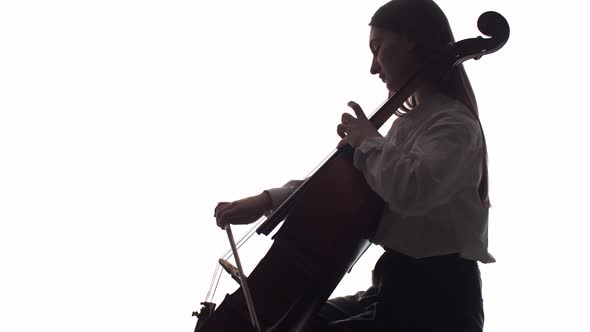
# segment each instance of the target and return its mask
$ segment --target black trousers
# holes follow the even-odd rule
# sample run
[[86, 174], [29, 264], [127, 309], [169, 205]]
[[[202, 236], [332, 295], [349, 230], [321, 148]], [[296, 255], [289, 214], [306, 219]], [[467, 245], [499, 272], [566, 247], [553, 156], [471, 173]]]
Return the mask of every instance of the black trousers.
[[484, 316], [480, 273], [477, 262], [461, 258], [455, 254], [417, 259], [389, 250], [380, 257], [373, 271], [372, 287], [353, 295], [330, 299], [311, 322], [307, 331], [313, 332], [344, 331], [439, 332], [483, 332]]

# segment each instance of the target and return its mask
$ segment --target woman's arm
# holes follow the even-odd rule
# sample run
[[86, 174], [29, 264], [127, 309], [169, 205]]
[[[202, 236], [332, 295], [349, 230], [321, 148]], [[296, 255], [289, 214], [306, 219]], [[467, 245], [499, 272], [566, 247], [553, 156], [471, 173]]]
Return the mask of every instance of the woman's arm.
[[482, 140], [479, 126], [476, 120], [472, 117], [454, 110], [453, 112], [440, 111], [427, 120], [426, 129], [420, 133], [408, 151], [404, 151], [398, 146], [383, 138], [378, 137], [367, 139], [355, 150], [354, 159], [355, 166], [362, 171], [370, 187], [388, 203], [391, 209], [403, 215], [424, 215], [431, 209], [452, 199], [455, 193], [467, 185], [479, 186], [480, 168], [482, 157]]

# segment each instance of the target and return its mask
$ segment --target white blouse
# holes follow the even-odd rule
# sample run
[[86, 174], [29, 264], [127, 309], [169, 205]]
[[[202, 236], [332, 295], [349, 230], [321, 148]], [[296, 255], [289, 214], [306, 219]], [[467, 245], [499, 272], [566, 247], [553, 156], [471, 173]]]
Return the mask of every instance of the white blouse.
[[[354, 152], [354, 165], [363, 173], [368, 185], [387, 203], [372, 242], [410, 256], [420, 258], [455, 253], [459, 253], [461, 257], [486, 263], [496, 262], [488, 251], [488, 209], [484, 208], [479, 197], [478, 189], [482, 174], [483, 140], [479, 122], [466, 106], [459, 101], [443, 94], [435, 94], [402, 117], [396, 119], [385, 138], [379, 137], [367, 139]], [[274, 208], [278, 207], [303, 181], [293, 180], [281, 187], [266, 190], [272, 198]]]

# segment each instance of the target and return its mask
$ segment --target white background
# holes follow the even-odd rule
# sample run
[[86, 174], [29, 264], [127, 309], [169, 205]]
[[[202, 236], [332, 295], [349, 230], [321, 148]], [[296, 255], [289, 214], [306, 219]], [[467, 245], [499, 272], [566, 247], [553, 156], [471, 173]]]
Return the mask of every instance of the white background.
[[[217, 1], [143, 0], [64, 1], [2, 0], [0, 8], [0, 331], [193, 331], [195, 319], [191, 314], [205, 297], [217, 258], [229, 248], [225, 234], [214, 225], [213, 209], [218, 201], [238, 199], [307, 175], [337, 145], [336, 127], [349, 99], [359, 102], [369, 114], [384, 100], [387, 91], [378, 78], [369, 75], [368, 20], [383, 1]], [[465, 63], [477, 96], [489, 150], [490, 194], [493, 206], [490, 212], [490, 250], [498, 263], [481, 265], [486, 314], [486, 331], [590, 331], [587, 321], [590, 274], [587, 261], [588, 186], [587, 135], [587, 18], [581, 1], [472, 1], [439, 0], [439, 5], [447, 13], [457, 40], [479, 36], [475, 23], [480, 14], [491, 9], [505, 15], [511, 26], [511, 38], [503, 49], [478, 61]], [[374, 246], [333, 293], [340, 296], [368, 287], [370, 271], [381, 250]], [[243, 249], [245, 268], [251, 270], [271, 240], [257, 235]], [[236, 288], [232, 280], [224, 276], [214, 301]], [[234, 227], [237, 236], [248, 227]]]

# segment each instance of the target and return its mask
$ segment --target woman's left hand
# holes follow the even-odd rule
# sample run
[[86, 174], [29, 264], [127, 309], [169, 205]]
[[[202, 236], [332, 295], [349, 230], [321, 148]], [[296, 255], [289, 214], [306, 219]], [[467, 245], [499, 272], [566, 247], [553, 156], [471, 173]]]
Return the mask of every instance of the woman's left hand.
[[356, 118], [350, 114], [346, 113], [342, 114], [341, 122], [337, 127], [337, 133], [342, 138], [337, 147], [339, 148], [347, 144], [351, 145], [355, 150], [359, 146], [367, 139], [373, 137], [382, 137], [382, 136], [375, 127], [368, 119], [359, 105], [355, 101], [350, 101], [347, 105], [352, 108], [357, 117]]

